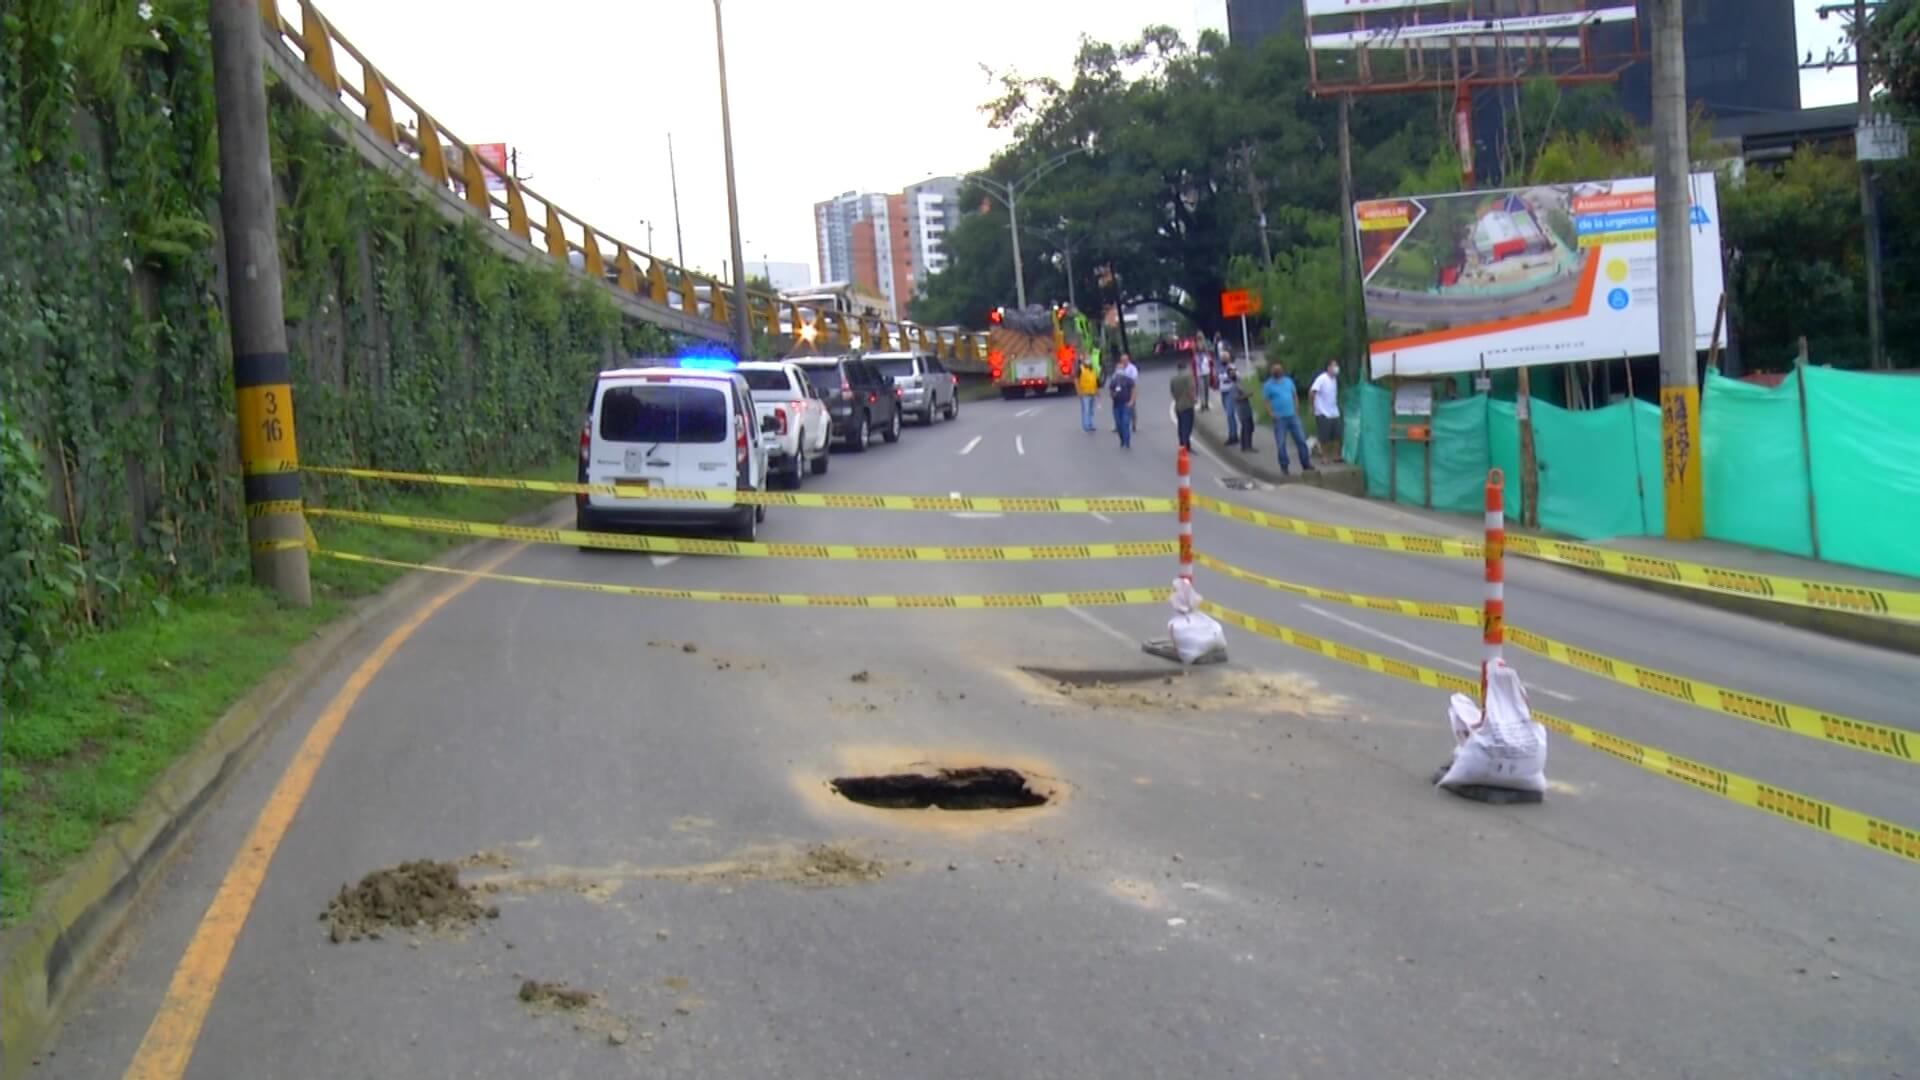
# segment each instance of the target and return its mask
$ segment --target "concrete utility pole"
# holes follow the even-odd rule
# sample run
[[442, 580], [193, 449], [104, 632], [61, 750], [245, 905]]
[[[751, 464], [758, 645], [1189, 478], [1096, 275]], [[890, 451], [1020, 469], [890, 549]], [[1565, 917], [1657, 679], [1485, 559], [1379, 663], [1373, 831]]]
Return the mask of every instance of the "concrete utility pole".
[[209, 13], [218, 137], [221, 212], [223, 224], [238, 433], [253, 580], [296, 607], [310, 606], [311, 595], [282, 294], [282, 272], [277, 243], [276, 204], [269, 145], [260, 8], [256, 0], [210, 0]]
[[1009, 214], [1017, 307], [1023, 309], [1027, 306], [1017, 213], [1017, 201], [1019, 196], [1045, 175], [1058, 167], [1074, 155], [1085, 152], [1084, 148], [1074, 147], [1051, 158], [1015, 181], [1004, 183], [982, 174], [969, 174], [968, 179], [986, 189], [989, 195], [997, 198], [1007, 207]]
[[1358, 277], [1358, 257], [1354, 233], [1353, 210], [1354, 200], [1350, 122], [1351, 94], [1341, 94], [1338, 104], [1340, 176], [1341, 194], [1341, 294], [1346, 326], [1346, 362], [1364, 380], [1367, 373], [1360, 371], [1358, 362], [1365, 349], [1360, 319], [1359, 300], [1355, 283]]
[[1672, 539], [1697, 539], [1704, 531], [1693, 295], [1690, 177], [1685, 76], [1683, 0], [1647, 0], [1652, 14], [1652, 100], [1655, 149], [1657, 273], [1665, 514], [1665, 535]]
[[713, 0], [715, 17], [725, 162], [725, 178], [728, 198], [734, 291], [731, 319], [737, 355], [743, 359], [750, 358], [752, 344], [749, 322], [750, 311], [746, 286], [746, 270], [743, 257], [737, 198], [728, 96], [721, 0]]
[[675, 162], [671, 132], [666, 136], [669, 154], [670, 179], [672, 190], [676, 239], [676, 257], [677, 265], [686, 268], [677, 184], [677, 169]]
[[[1870, 369], [1887, 368], [1883, 320], [1884, 300], [1881, 263], [1881, 225], [1870, 161], [1856, 149], [1865, 237], [1865, 259]], [[1868, 16], [1866, 0], [1853, 0], [1854, 55], [1858, 100], [1857, 131], [1868, 128], [1873, 118], [1871, 76], [1868, 67], [1867, 44]]]

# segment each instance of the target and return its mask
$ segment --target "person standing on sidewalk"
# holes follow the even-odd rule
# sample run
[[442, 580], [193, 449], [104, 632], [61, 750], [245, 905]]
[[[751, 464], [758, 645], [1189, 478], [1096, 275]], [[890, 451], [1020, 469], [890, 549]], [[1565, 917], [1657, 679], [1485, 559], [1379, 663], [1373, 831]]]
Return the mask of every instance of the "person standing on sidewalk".
[[1263, 391], [1273, 416], [1280, 471], [1286, 476], [1290, 471], [1286, 439], [1291, 436], [1297, 446], [1303, 471], [1314, 471], [1304, 433], [1297, 411], [1297, 391], [1293, 379], [1282, 364], [1276, 363], [1271, 367], [1270, 376], [1263, 386]]
[[1199, 400], [1200, 411], [1211, 411], [1211, 395], [1216, 369], [1214, 356], [1210, 349], [1203, 346], [1203, 350], [1197, 354], [1197, 364], [1196, 377]]
[[1095, 419], [1100, 382], [1098, 371], [1087, 358], [1083, 357], [1079, 360], [1076, 378], [1076, 387], [1080, 402], [1081, 426], [1086, 433], [1096, 432]]
[[1129, 355], [1123, 353], [1120, 362], [1108, 384], [1112, 402], [1112, 411], [1121, 447], [1129, 450], [1135, 423], [1133, 415], [1136, 396], [1138, 372]]
[[1255, 421], [1252, 409], [1252, 402], [1243, 383], [1241, 371], [1231, 358], [1223, 358], [1223, 406], [1228, 416], [1228, 445], [1238, 445], [1243, 452], [1252, 452]]
[[1323, 461], [1333, 461], [1338, 454], [1343, 434], [1343, 427], [1338, 401], [1338, 382], [1339, 366], [1337, 360], [1329, 360], [1310, 386], [1310, 396], [1315, 421], [1316, 435]]
[[1195, 421], [1196, 397], [1196, 378], [1188, 365], [1177, 365], [1170, 381], [1170, 391], [1176, 418], [1178, 444], [1184, 448], [1191, 450], [1191, 437]]

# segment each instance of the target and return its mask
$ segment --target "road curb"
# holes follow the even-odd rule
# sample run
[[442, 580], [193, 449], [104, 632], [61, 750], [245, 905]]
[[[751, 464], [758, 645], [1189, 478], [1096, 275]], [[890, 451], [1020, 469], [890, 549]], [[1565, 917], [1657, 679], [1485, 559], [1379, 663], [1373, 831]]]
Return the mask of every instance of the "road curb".
[[[103, 956], [148, 888], [158, 880], [204, 810], [213, 804], [301, 700], [373, 623], [442, 584], [433, 574], [415, 572], [360, 602], [322, 633], [295, 648], [291, 656], [226, 711], [207, 730], [196, 747], [165, 771], [127, 821], [108, 827], [81, 860], [43, 890], [31, 915], [0, 937], [0, 1076], [8, 1080], [26, 1075], [49, 1036], [57, 1030], [75, 993]], [[473, 561], [486, 543], [473, 543], [446, 552], [435, 564], [457, 566]], [[562, 502], [511, 519], [513, 524], [536, 524], [555, 516]]]
[[[1912, 655], [1920, 655], [1920, 624], [1842, 611], [1799, 606], [1609, 573], [1566, 563], [1542, 562], [1591, 578], [1658, 594], [1700, 606], [1781, 624], [1825, 636]], [[1403, 511], [1390, 503], [1365, 497], [1363, 470], [1354, 469], [1326, 475], [1340, 477], [1337, 483], [1309, 481], [1314, 486], [1363, 501], [1369, 508], [1398, 517], [1414, 532], [1431, 533], [1448, 526]], [[1276, 466], [1226, 453], [1225, 441], [1200, 424], [1195, 433], [1234, 470], [1257, 479], [1278, 484], [1303, 482], [1303, 476], [1281, 477]], [[1509, 526], [1509, 534], [1555, 539], [1551, 533]], [[1479, 534], [1463, 526], [1450, 531], [1464, 539], [1478, 539]]]
[[[1234, 471], [1261, 481], [1277, 485], [1301, 484], [1356, 497], [1364, 497], [1365, 478], [1362, 470], [1348, 467], [1281, 473], [1276, 460], [1270, 461], [1266, 456], [1247, 455], [1226, 443], [1223, 432], [1216, 432], [1211, 423], [1203, 419], [1196, 423], [1194, 434], [1216, 457]], [[1273, 433], [1271, 428], [1262, 428], [1270, 438]]]

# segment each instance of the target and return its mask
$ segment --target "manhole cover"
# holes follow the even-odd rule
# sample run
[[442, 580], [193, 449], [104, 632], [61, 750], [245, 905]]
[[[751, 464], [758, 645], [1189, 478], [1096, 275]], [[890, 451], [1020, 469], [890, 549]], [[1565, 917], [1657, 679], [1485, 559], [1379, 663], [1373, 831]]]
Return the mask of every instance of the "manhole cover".
[[965, 811], [1032, 808], [1048, 803], [1048, 796], [1032, 789], [1025, 774], [1010, 768], [988, 767], [940, 769], [932, 772], [840, 777], [829, 782], [836, 793], [853, 802], [884, 809], [937, 809]]

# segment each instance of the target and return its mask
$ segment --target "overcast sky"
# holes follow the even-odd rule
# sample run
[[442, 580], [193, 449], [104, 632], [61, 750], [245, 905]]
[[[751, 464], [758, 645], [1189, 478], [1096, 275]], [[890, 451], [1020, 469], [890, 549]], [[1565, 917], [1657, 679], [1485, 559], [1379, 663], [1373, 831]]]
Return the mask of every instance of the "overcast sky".
[[[716, 273], [729, 255], [712, 4], [704, 0], [472, 0], [456, 5], [380, 0], [320, 0], [321, 11], [396, 84], [468, 142], [505, 142], [517, 147], [530, 186], [609, 233], [645, 247], [650, 220], [655, 250], [672, 259], [675, 236], [666, 139], [673, 133], [687, 262]], [[729, 80], [744, 247], [749, 268], [763, 260], [815, 262], [811, 204], [846, 190], [896, 191], [914, 180], [982, 165], [1005, 138], [987, 128], [977, 107], [993, 90], [980, 65], [1065, 76], [1082, 34], [1105, 40], [1127, 39], [1152, 22], [1171, 23], [1191, 40], [1202, 26], [1224, 28], [1224, 0], [974, 0], [964, 5], [893, 0], [726, 0]], [[1805, 105], [1853, 100], [1851, 70], [1803, 77]], [[1840, 28], [1813, 16], [1820, 0], [1794, 0], [1801, 8], [1800, 51], [1822, 56]]]

